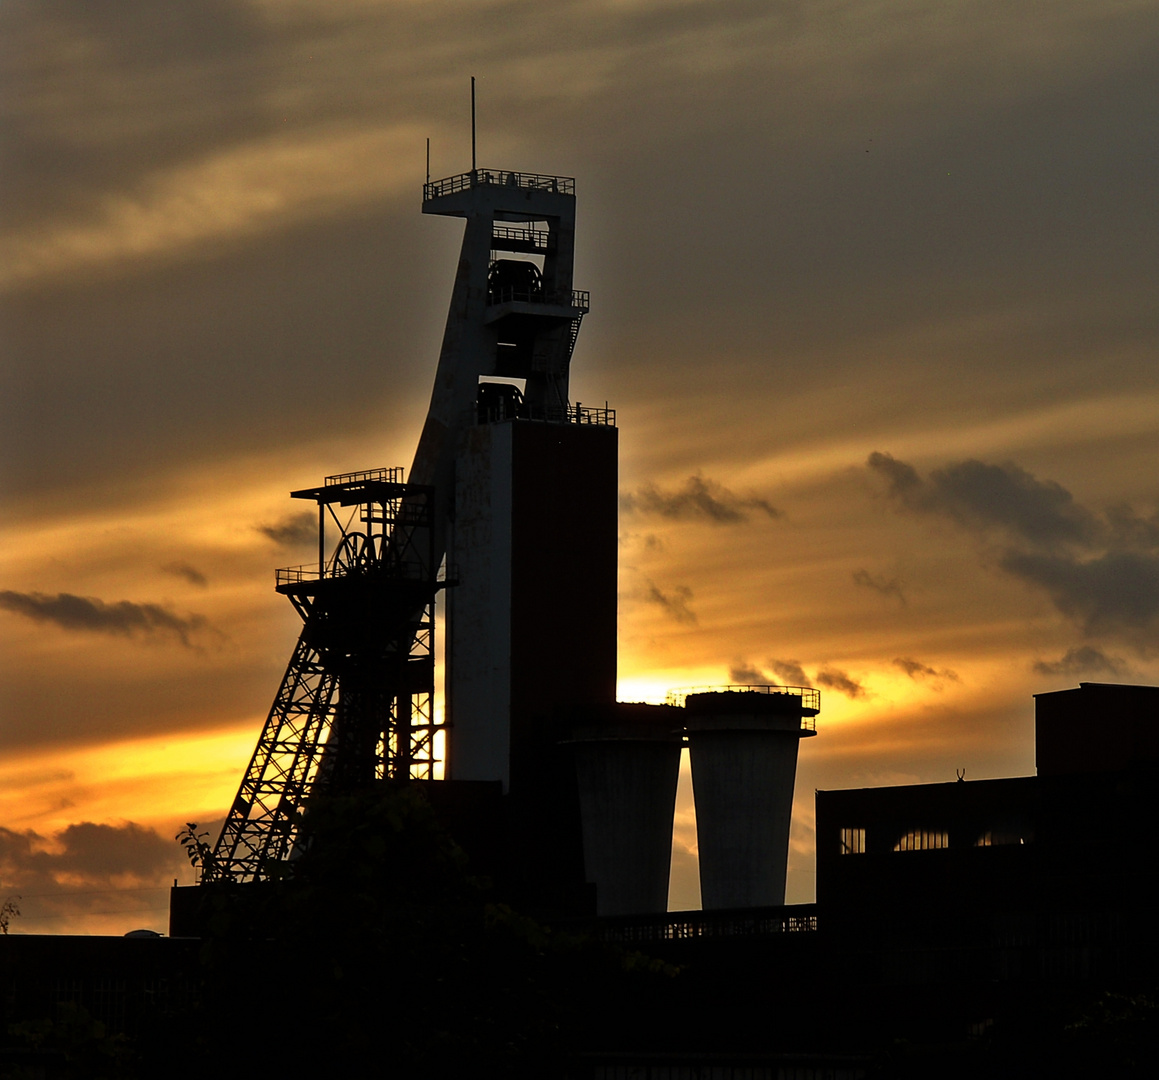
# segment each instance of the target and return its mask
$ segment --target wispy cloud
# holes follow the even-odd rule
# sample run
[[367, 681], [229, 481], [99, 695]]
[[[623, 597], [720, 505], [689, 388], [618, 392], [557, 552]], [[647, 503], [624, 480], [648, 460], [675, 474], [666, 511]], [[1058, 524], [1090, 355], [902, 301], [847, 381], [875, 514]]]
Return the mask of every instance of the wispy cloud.
[[952, 681], [960, 681], [960, 678], [956, 672], [950, 669], [938, 669], [911, 658], [898, 657], [891, 662], [913, 680], [918, 681], [930, 679], [946, 679]]
[[618, 536], [618, 543], [620, 547], [627, 548], [637, 544], [646, 551], [659, 552], [666, 550], [667, 544], [663, 538], [654, 533], [621, 532]]
[[747, 662], [738, 662], [730, 667], [730, 680], [737, 683], [756, 684], [781, 684], [795, 686], [818, 686], [833, 690], [854, 699], [868, 697], [868, 692], [862, 683], [843, 670], [827, 665], [822, 666], [812, 678], [800, 662], [794, 659], [770, 658], [766, 666], [773, 672], [772, 677], [761, 668]]
[[910, 509], [945, 514], [974, 529], [997, 528], [1037, 546], [1051, 549], [1070, 544], [1087, 545], [1098, 538], [1102, 527], [1094, 514], [1074, 501], [1070, 493], [1054, 481], [1042, 481], [1014, 463], [990, 464], [971, 459], [933, 471], [924, 481], [912, 466], [877, 451], [869, 456], [867, 464], [887, 480], [891, 494]]
[[1092, 637], [1109, 635], [1130, 641], [1137, 649], [1148, 650], [1159, 644], [1159, 515], [1143, 517], [1123, 503], [1101, 514], [1078, 503], [1068, 490], [1052, 480], [1041, 480], [1014, 463], [996, 465], [970, 460], [933, 471], [924, 479], [913, 466], [877, 451], [869, 456], [867, 466], [885, 480], [888, 494], [898, 506], [914, 512], [942, 516], [998, 548], [986, 558], [1011, 575], [1046, 592], [1056, 609]]
[[900, 581], [896, 578], [889, 578], [871, 574], [867, 569], [858, 569], [852, 575], [854, 583], [859, 586], [868, 588], [884, 596], [894, 596], [903, 607], [908, 603]]
[[787, 684], [792, 685], [807, 686], [811, 685], [811, 679], [799, 662], [795, 660], [769, 659], [768, 665], [777, 676]]
[[397, 191], [411, 176], [399, 163], [422, 136], [417, 128], [403, 124], [393, 128], [352, 131], [339, 128], [292, 136], [279, 133], [238, 146], [215, 148], [202, 159], [173, 166], [142, 178], [133, 188], [105, 196], [94, 216], [82, 223], [55, 221], [0, 238], [4, 269], [0, 273], [0, 289], [67, 271], [121, 264], [151, 256], [170, 255], [262, 230], [270, 230], [355, 203], [367, 201]]
[[762, 670], [746, 663], [742, 662], [729, 667], [729, 681], [734, 684], [749, 685], [757, 685], [766, 684], [771, 682]]
[[865, 698], [868, 693], [864, 685], [842, 670], [836, 668], [826, 667], [817, 672], [816, 681], [819, 686], [834, 690], [853, 699]]
[[1109, 655], [1091, 645], [1069, 648], [1064, 656], [1055, 661], [1036, 661], [1033, 665], [1033, 670], [1039, 674], [1052, 675], [1106, 674], [1120, 676], [1128, 674], [1129, 668], [1126, 662], [1121, 658]]
[[663, 591], [652, 581], [648, 579], [645, 590], [640, 595], [645, 602], [658, 607], [672, 620], [679, 623], [690, 624], [697, 624], [697, 617], [688, 604], [693, 595], [692, 590], [685, 586], [675, 586], [667, 593]]
[[163, 572], [183, 579], [190, 584], [200, 588], [206, 588], [209, 582], [203, 573], [188, 563], [179, 561], [165, 564], [160, 568]]
[[50, 623], [68, 631], [99, 633], [128, 637], [174, 637], [187, 647], [194, 647], [192, 635], [210, 628], [204, 616], [196, 614], [182, 616], [162, 605], [124, 601], [108, 603], [98, 598], [62, 593], [52, 596], [36, 592], [24, 593], [7, 590], [0, 592], [0, 607], [39, 622]]
[[643, 484], [634, 492], [621, 495], [621, 506], [626, 513], [657, 516], [678, 520], [706, 520], [716, 524], [734, 524], [747, 522], [754, 511], [771, 519], [778, 519], [782, 514], [765, 499], [754, 496], [741, 496], [713, 480], [695, 474], [689, 477], [680, 488], [666, 490], [651, 484]]
[[317, 542], [317, 521], [315, 516], [307, 511], [296, 514], [288, 515], [274, 523], [260, 523], [254, 526], [257, 531], [279, 546], [285, 548], [294, 548]]

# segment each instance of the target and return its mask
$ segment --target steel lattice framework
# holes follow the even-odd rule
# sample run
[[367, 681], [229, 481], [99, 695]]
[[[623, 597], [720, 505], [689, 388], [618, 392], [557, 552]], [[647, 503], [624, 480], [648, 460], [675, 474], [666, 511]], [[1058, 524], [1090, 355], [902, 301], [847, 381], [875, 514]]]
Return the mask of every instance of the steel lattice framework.
[[[432, 490], [425, 486], [401, 483], [401, 468], [326, 477], [323, 487], [293, 492], [292, 497], [316, 501], [319, 509], [319, 558], [317, 564], [277, 571], [277, 590], [288, 596], [303, 619], [303, 629], [202, 880], [255, 881], [269, 876], [273, 865], [292, 857], [312, 794], [349, 793], [385, 779], [434, 779], [444, 753], [444, 732], [434, 713], [434, 599], [440, 586], [432, 538]], [[327, 558], [326, 519], [338, 526], [338, 541]], [[334, 512], [335, 506], [352, 509], [344, 524]]]
[[[473, 168], [471, 172], [425, 185], [422, 212], [466, 219], [461, 253], [428, 413], [406, 483], [401, 468], [332, 476], [319, 488], [291, 493], [318, 504], [319, 550], [317, 565], [278, 571], [277, 588], [293, 602], [305, 625], [202, 880], [252, 881], [266, 878], [275, 864], [293, 857], [311, 797], [319, 793], [357, 791], [383, 779], [438, 779], [447, 756], [445, 731], [434, 715], [433, 617], [439, 565], [447, 554], [456, 484], [456, 463], [488, 397], [480, 382], [520, 380], [525, 386], [508, 417], [562, 424], [593, 422], [593, 412], [568, 401], [569, 366], [589, 294], [573, 289], [575, 185], [571, 178]], [[492, 709], [483, 722], [500, 730], [507, 721]], [[326, 545], [327, 521], [338, 525], [337, 544]], [[333, 508], [350, 508], [350, 519], [343, 525]]]

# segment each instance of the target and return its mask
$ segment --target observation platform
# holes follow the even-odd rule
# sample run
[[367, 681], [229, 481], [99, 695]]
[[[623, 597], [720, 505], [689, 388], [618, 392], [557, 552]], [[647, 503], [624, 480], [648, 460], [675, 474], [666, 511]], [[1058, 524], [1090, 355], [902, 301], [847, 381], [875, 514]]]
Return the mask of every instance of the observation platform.
[[574, 216], [575, 178], [496, 169], [475, 169], [464, 173], [424, 183], [422, 212], [451, 216], [464, 216], [491, 207], [497, 220], [526, 221], [549, 217]]
[[500, 398], [492, 405], [479, 411], [478, 422], [488, 424], [519, 420], [526, 420], [557, 424], [572, 424], [586, 426], [616, 427], [616, 410], [606, 405], [602, 407], [591, 407], [576, 403], [565, 407], [529, 406], [521, 402], [517, 403]]
[[511, 315], [526, 315], [567, 320], [577, 319], [590, 311], [590, 293], [586, 290], [573, 290], [569, 296], [549, 296], [540, 291], [505, 288], [498, 290], [491, 295], [483, 319], [485, 325], [495, 323]]
[[476, 169], [424, 184], [424, 201], [475, 188], [492, 186], [510, 188], [520, 188], [575, 196], [575, 178], [505, 170], [485, 169]]
[[335, 504], [349, 506], [373, 503], [381, 504], [409, 496], [428, 494], [433, 490], [425, 486], [403, 483], [405, 471], [401, 466], [326, 476], [322, 487], [295, 490], [290, 493], [291, 498], [311, 500], [321, 505]]
[[544, 254], [554, 247], [551, 231], [532, 227], [521, 227], [494, 225], [492, 229], [491, 248], [493, 252], [501, 251], [534, 254]]

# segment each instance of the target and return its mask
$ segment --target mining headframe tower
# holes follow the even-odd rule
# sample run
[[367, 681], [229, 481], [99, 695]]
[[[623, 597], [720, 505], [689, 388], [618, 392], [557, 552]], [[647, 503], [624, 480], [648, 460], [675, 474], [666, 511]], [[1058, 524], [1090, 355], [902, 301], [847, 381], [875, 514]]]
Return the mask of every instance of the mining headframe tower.
[[[276, 586], [303, 618], [302, 631], [202, 881], [245, 885], [278, 875], [308, 840], [310, 799], [394, 782], [421, 786], [457, 836], [486, 833], [476, 852], [511, 897], [539, 912], [622, 914], [666, 912], [674, 808], [681, 746], [690, 745], [698, 801], [703, 802], [702, 889], [709, 908], [783, 904], [790, 815], [798, 740], [813, 733], [819, 695], [809, 688], [761, 687], [704, 688], [663, 705], [617, 703], [617, 433], [614, 410], [570, 401], [570, 366], [590, 294], [574, 289], [575, 181], [569, 177], [475, 168], [424, 185], [422, 212], [464, 219], [462, 246], [428, 412], [409, 472], [396, 467], [329, 476], [322, 485], [290, 493], [317, 505], [317, 562], [277, 571]], [[435, 710], [435, 602], [443, 591], [446, 611], [444, 709]], [[174, 917], [190, 906], [175, 893]]]

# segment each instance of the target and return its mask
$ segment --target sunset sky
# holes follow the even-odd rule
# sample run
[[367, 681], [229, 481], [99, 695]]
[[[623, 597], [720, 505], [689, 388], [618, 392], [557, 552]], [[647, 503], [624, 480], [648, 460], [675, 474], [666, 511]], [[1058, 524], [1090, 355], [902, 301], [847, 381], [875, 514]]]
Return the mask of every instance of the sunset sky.
[[[0, 568], [0, 896], [21, 895], [14, 932], [110, 932], [167, 925], [165, 884], [193, 880], [172, 835], [189, 820], [215, 832], [238, 783], [298, 632], [299, 618], [273, 588], [273, 567], [308, 560], [310, 537], [287, 493], [334, 473], [410, 462], [429, 396], [463, 226], [419, 213], [428, 136], [434, 178], [470, 168], [469, 77], [478, 76], [479, 165], [576, 177], [578, 202], [576, 286], [593, 294], [573, 364], [572, 399], [617, 409], [621, 451], [620, 698], [662, 701], [667, 688], [734, 681], [805, 682], [822, 690], [818, 736], [801, 745], [788, 900], [813, 898], [813, 789], [1023, 775], [1034, 771], [1032, 694], [1092, 681], [1159, 682], [1159, 9], [1156, 0], [205, 0], [12, 0], [0, 9], [0, 308], [3, 561]], [[676, 828], [673, 906], [696, 905], [695, 836], [685, 789]]]

